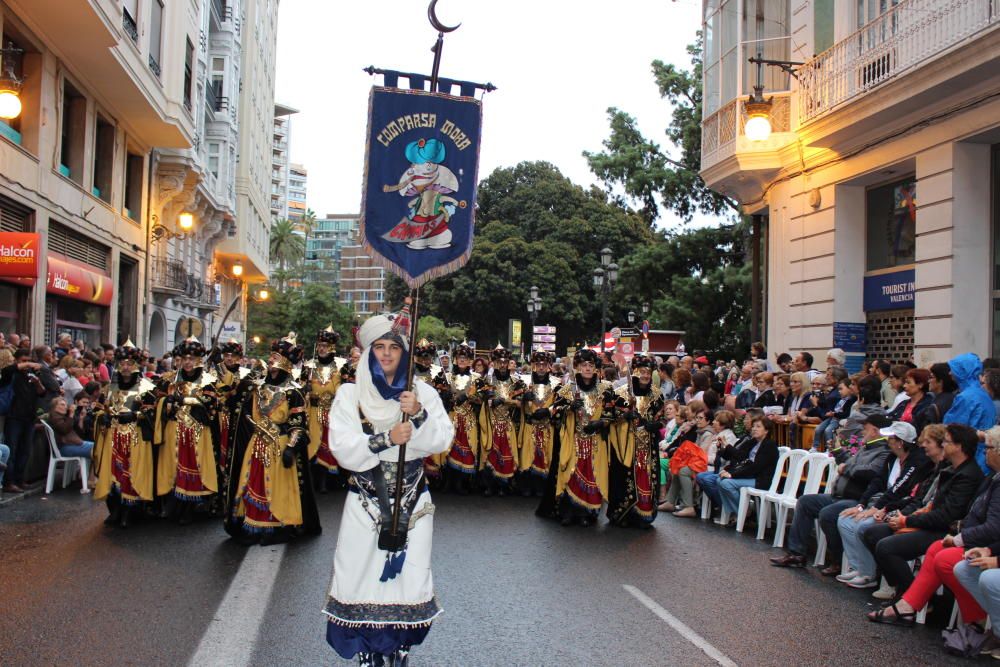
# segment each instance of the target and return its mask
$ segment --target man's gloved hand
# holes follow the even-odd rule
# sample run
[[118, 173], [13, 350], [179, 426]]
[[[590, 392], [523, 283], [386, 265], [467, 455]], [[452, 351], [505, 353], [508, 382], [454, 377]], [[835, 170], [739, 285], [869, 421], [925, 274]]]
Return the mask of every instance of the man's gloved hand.
[[581, 410], [585, 404], [583, 398], [578, 398], [573, 400], [570, 404], [570, 408], [575, 411]]
[[537, 396], [534, 392], [530, 392], [530, 391], [523, 394], [522, 397], [523, 400], [529, 402], [537, 401]]
[[464, 404], [469, 400], [469, 396], [466, 394], [459, 394], [455, 399], [455, 405], [460, 406]]
[[495, 397], [490, 400], [490, 406], [494, 408], [502, 406], [505, 402], [503, 398]]
[[191, 417], [195, 420], [204, 425], [209, 425], [209, 419], [208, 412], [204, 405], [199, 403], [192, 406], [190, 412]]
[[583, 427], [583, 432], [588, 435], [592, 435], [597, 433], [603, 428], [603, 424], [601, 420], [596, 420], [588, 423]]
[[293, 446], [286, 446], [282, 453], [282, 463], [283, 467], [288, 468], [292, 467], [294, 463], [295, 459], [295, 452]]
[[533, 412], [531, 416], [533, 420], [539, 421], [547, 419], [550, 417], [550, 413], [548, 409], [544, 408], [539, 408]]

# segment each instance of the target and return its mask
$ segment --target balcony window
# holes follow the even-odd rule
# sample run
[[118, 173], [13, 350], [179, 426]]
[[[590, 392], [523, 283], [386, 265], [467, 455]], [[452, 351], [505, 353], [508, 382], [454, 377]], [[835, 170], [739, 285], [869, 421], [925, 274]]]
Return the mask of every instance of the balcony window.
[[208, 168], [215, 178], [219, 178], [221, 151], [221, 144], [218, 142], [208, 142]]
[[162, 0], [152, 0], [151, 5], [150, 32], [150, 42], [148, 59], [150, 68], [158, 78], [161, 73], [161, 68], [160, 64], [162, 55], [162, 29], [164, 8]]
[[144, 170], [144, 159], [142, 155], [131, 152], [126, 153], [124, 192], [124, 215], [134, 221], [142, 221], [142, 193]]
[[87, 101], [70, 82], [64, 80], [63, 88], [61, 142], [59, 172], [82, 186], [83, 182], [86, 124], [86, 113]]
[[99, 115], [95, 124], [95, 142], [93, 160], [93, 182], [92, 191], [93, 195], [110, 204], [111, 198], [111, 186], [114, 161], [116, 127]]
[[127, 36], [136, 44], [138, 40], [137, 18], [138, 16], [138, 0], [124, 0], [123, 5], [123, 29]]
[[[749, 58], [759, 53], [766, 59], [777, 60], [790, 60], [790, 3], [785, 0], [744, 0], [744, 14], [742, 24], [742, 58], [740, 62], [743, 71], [742, 94], [747, 95], [751, 94], [756, 80], [756, 67], [747, 62]], [[762, 82], [767, 92], [790, 91], [791, 78], [788, 73], [776, 67], [765, 67], [762, 72]]]
[[190, 111], [192, 108], [193, 84], [193, 71], [194, 47], [189, 38], [186, 41], [184, 69], [184, 75], [183, 94], [184, 106]]

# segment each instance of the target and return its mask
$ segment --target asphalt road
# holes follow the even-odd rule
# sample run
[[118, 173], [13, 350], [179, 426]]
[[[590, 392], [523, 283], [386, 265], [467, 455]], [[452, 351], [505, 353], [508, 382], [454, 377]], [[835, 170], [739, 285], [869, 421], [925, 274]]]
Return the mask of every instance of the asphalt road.
[[[872, 625], [863, 616], [871, 608], [869, 592], [849, 590], [811, 570], [790, 572], [768, 566], [769, 545], [701, 521], [662, 516], [651, 530], [565, 528], [533, 516], [533, 499], [446, 496], [436, 495], [434, 573], [438, 597], [445, 611], [410, 661], [414, 665], [470, 666], [547, 665], [969, 665], [940, 651], [941, 620], [932, 617], [929, 627], [906, 629]], [[5, 505], [0, 511], [0, 666], [44, 665], [345, 665], [325, 643], [324, 605], [344, 492], [320, 496], [323, 536], [289, 545], [245, 548], [229, 541], [218, 523], [206, 521], [183, 527], [163, 522], [142, 523], [122, 532], [103, 526], [104, 506], [70, 489]]]

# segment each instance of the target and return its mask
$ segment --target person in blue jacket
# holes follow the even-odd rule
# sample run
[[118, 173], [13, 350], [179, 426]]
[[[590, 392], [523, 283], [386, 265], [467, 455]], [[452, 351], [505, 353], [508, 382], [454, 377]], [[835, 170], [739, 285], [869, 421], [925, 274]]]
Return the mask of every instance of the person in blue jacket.
[[[948, 362], [951, 373], [958, 387], [958, 392], [955, 396], [950, 408], [943, 418], [945, 424], [957, 423], [967, 425], [979, 431], [985, 431], [996, 425], [996, 409], [990, 396], [981, 386], [979, 377], [982, 372], [982, 363], [975, 353], [965, 353], [957, 356]], [[986, 475], [990, 473], [985, 460], [985, 445], [980, 441], [976, 456], [976, 460]]]

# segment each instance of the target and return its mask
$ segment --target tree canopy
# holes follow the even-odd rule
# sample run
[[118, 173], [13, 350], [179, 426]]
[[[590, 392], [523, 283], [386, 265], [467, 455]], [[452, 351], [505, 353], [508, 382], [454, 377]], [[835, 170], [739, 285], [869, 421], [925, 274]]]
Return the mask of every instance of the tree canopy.
[[287, 335], [291, 331], [295, 331], [307, 354], [311, 354], [312, 345], [317, 332], [331, 325], [341, 336], [340, 348], [343, 352], [351, 346], [351, 328], [354, 324], [354, 315], [346, 305], [339, 303], [335, 289], [329, 285], [321, 283], [306, 283], [301, 290], [275, 291], [269, 300], [262, 302], [250, 301], [248, 319], [250, 323], [249, 336], [260, 336], [263, 345], [269, 345], [270, 341]]

